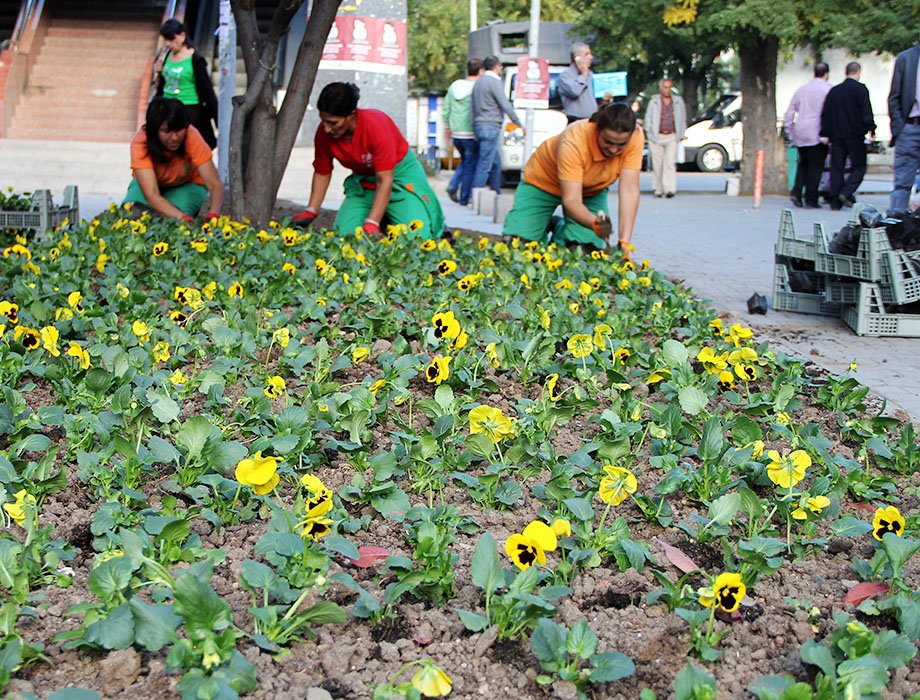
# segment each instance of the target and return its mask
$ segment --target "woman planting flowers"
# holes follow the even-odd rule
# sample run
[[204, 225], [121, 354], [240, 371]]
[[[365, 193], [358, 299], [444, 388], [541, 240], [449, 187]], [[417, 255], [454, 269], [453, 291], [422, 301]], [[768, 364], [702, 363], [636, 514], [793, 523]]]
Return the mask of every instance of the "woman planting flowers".
[[[212, 151], [196, 128], [190, 125], [189, 116], [183, 104], [177, 100], [168, 98], [154, 98], [148, 106], [144, 125], [131, 142], [131, 165], [134, 175], [123, 202], [142, 205], [165, 217], [188, 219], [197, 216], [205, 201], [210, 196], [210, 212], [219, 212], [224, 198], [223, 186], [212, 161]], [[218, 214], [209, 214], [208, 218], [214, 218]]]
[[308, 225], [314, 221], [326, 195], [331, 179], [334, 159], [353, 172], [345, 181], [345, 199], [335, 219], [335, 227], [340, 232], [351, 232], [360, 227], [368, 234], [380, 234], [387, 223], [394, 225], [414, 223], [409, 235], [418, 235], [424, 238], [440, 238], [444, 227], [444, 215], [435, 194], [429, 185], [425, 173], [393, 120], [383, 112], [372, 109], [358, 109], [359, 89], [352, 83], [337, 82], [326, 85], [316, 102], [321, 122], [315, 137], [314, 173], [308, 208], [291, 219], [296, 223]]

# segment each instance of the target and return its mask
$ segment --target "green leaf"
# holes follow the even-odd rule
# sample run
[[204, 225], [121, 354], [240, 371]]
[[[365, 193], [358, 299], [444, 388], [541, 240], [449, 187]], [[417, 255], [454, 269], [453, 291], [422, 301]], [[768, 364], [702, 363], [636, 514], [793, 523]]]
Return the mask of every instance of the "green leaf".
[[750, 683], [747, 687], [747, 691], [757, 696], [758, 700], [781, 700], [785, 692], [794, 685], [795, 681], [790, 676], [770, 675], [766, 675]]
[[591, 665], [589, 672], [589, 677], [592, 683], [600, 683], [611, 682], [631, 676], [635, 673], [635, 666], [633, 661], [627, 656], [619, 652], [606, 651], [596, 654], [590, 659]]
[[800, 648], [800, 655], [803, 662], [816, 666], [823, 672], [826, 677], [832, 681], [836, 680], [836, 664], [829, 650], [824, 645], [808, 639]]
[[381, 495], [372, 497], [370, 503], [379, 513], [385, 517], [391, 517], [398, 514], [404, 514], [411, 506], [408, 496], [404, 491], [398, 488], [388, 489], [386, 493]]
[[80, 688], [67, 688], [52, 692], [48, 696], [47, 700], [99, 700], [100, 696], [96, 691]]
[[39, 433], [33, 433], [20, 440], [13, 444], [10, 451], [18, 458], [25, 452], [43, 452], [53, 443], [46, 435]]
[[356, 560], [360, 558], [360, 554], [356, 545], [346, 538], [336, 535], [331, 534], [322, 540], [323, 547], [327, 550], [341, 555], [352, 560]]
[[183, 618], [187, 630], [191, 633], [195, 631], [219, 631], [232, 625], [232, 616], [230, 606], [222, 600], [213, 590], [208, 583], [190, 574], [180, 575], [176, 582], [173, 590], [174, 598], [174, 611]]
[[593, 519], [594, 515], [594, 510], [589, 499], [572, 497], [564, 500], [563, 503], [569, 510], [575, 519], [583, 522], [587, 522]]
[[582, 659], [587, 659], [595, 654], [597, 647], [597, 638], [595, 634], [584, 620], [578, 620], [569, 632], [565, 640], [565, 648], [568, 653], [576, 655]]
[[796, 388], [794, 384], [788, 383], [782, 385], [777, 392], [775, 397], [773, 406], [775, 412], [781, 412], [785, 410], [790, 401], [795, 395]]
[[704, 425], [702, 438], [697, 451], [699, 458], [705, 462], [714, 462], [720, 458], [723, 450], [724, 441], [723, 434], [723, 427], [721, 421], [716, 417], [712, 417], [707, 420]]
[[93, 594], [103, 601], [108, 601], [115, 597], [117, 593], [121, 592], [129, 587], [135, 566], [128, 557], [116, 557], [103, 562], [89, 573], [87, 583], [88, 587]]
[[263, 563], [247, 559], [242, 562], [240, 578], [244, 586], [250, 589], [265, 588], [269, 588], [277, 580], [277, 576], [272, 569]]
[[347, 619], [347, 612], [334, 602], [328, 601], [320, 601], [297, 614], [314, 625], [333, 624], [343, 624]]
[[461, 609], [455, 609], [458, 615], [465, 628], [473, 632], [478, 632], [487, 629], [490, 625], [489, 619], [484, 616], [468, 611]]
[[0, 539], [0, 586], [9, 589], [13, 589], [16, 585], [16, 581], [22, 569], [17, 560], [23, 547], [19, 543], [6, 539]]
[[471, 563], [471, 577], [474, 584], [485, 591], [487, 596], [504, 585], [504, 576], [498, 553], [496, 541], [490, 533], [486, 532], [481, 535], [474, 551]]
[[872, 531], [872, 524], [852, 516], [847, 516], [830, 523], [830, 526], [835, 535], [839, 537], [851, 537], [853, 538], [860, 537]]
[[211, 434], [219, 430], [208, 419], [203, 416], [195, 416], [184, 422], [182, 426], [176, 434], [176, 443], [186, 449], [187, 455], [187, 459], [190, 461], [197, 459]]
[[712, 675], [689, 662], [677, 675], [674, 682], [674, 700], [713, 700], [716, 696], [716, 680]]
[[169, 423], [178, 419], [181, 413], [179, 405], [164, 391], [159, 391], [152, 387], [146, 393], [147, 401], [150, 403], [151, 409], [155, 417], [162, 423]]
[[730, 492], [711, 502], [709, 509], [709, 515], [710, 521], [720, 525], [726, 525], [735, 517], [739, 510], [741, 505], [741, 495], [737, 492]]
[[556, 662], [561, 664], [565, 662], [566, 638], [566, 631], [563, 626], [547, 618], [539, 618], [531, 637], [531, 649], [535, 657], [542, 662]]
[[131, 608], [128, 603], [122, 603], [111, 611], [107, 616], [91, 624], [87, 628], [84, 636], [87, 642], [106, 649], [113, 650], [125, 649], [133, 644], [135, 631], [134, 620]]
[[678, 341], [673, 339], [667, 339], [662, 346], [662, 358], [667, 366], [673, 369], [684, 366], [687, 362], [689, 357], [689, 353], [686, 347]]
[[477, 457], [485, 458], [491, 456], [495, 451], [495, 445], [485, 433], [475, 433], [468, 436], [465, 443], [468, 450]]
[[882, 547], [887, 555], [892, 568], [892, 578], [900, 578], [901, 572], [905, 563], [920, 549], [920, 541], [904, 538], [889, 532], [883, 535], [882, 543]]
[[917, 652], [915, 645], [907, 638], [891, 630], [884, 630], [878, 634], [872, 642], [871, 653], [883, 662], [890, 670], [907, 665]]
[[888, 673], [885, 665], [882, 660], [871, 654], [859, 658], [846, 660], [837, 667], [837, 679], [838, 687], [844, 690], [843, 696], [858, 698], [880, 693], [885, 690], [888, 680]]
[[741, 445], [746, 445], [763, 439], [763, 432], [760, 426], [753, 420], [745, 416], [740, 416], [735, 419], [732, 428], [732, 438], [735, 443]]
[[708, 396], [697, 387], [689, 386], [680, 389], [678, 393], [678, 399], [682, 410], [689, 415], [697, 415], [705, 408], [708, 402]]
[[150, 605], [135, 596], [130, 599], [129, 604], [133, 613], [135, 630], [134, 637], [135, 643], [151, 652], [156, 652], [176, 639], [175, 631], [181, 622], [181, 618], [173, 612], [172, 606], [165, 604]]

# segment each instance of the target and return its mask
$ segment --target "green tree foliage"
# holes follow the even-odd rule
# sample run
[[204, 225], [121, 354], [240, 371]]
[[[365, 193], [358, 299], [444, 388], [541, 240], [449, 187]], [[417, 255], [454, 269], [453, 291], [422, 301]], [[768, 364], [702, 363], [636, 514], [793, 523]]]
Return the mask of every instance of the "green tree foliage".
[[[410, 88], [414, 90], [443, 92], [453, 80], [465, 75], [469, 27], [469, 1], [465, 0], [457, 2], [428, 2], [421, 0], [408, 0], [408, 41]], [[481, 0], [478, 4], [478, 22], [480, 27], [493, 20], [520, 21], [529, 20], [529, 3], [509, 0]], [[546, 21], [573, 21], [577, 15], [575, 6], [562, 0], [544, 0], [541, 4], [541, 20]]]

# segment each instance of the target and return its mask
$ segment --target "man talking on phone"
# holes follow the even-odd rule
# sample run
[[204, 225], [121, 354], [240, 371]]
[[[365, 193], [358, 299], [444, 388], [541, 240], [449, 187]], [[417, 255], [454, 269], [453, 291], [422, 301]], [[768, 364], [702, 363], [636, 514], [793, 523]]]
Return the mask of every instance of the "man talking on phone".
[[597, 110], [598, 105], [595, 97], [592, 66], [593, 58], [590, 47], [586, 44], [581, 42], [576, 42], [570, 47], [571, 63], [560, 75], [558, 81], [558, 91], [569, 123], [591, 117]]

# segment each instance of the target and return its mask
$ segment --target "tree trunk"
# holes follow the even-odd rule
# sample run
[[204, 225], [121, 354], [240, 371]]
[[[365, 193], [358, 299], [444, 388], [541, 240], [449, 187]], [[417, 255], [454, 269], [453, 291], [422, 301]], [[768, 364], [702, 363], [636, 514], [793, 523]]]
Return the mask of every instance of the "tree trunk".
[[741, 89], [743, 96], [742, 118], [744, 135], [741, 175], [741, 193], [749, 194], [753, 193], [756, 156], [759, 149], [764, 152], [763, 194], [784, 194], [788, 192], [785, 153], [776, 123], [776, 101], [775, 88], [779, 41], [777, 37], [750, 35], [739, 41], [739, 53], [741, 68]]
[[[279, 187], [309, 99], [322, 51], [341, 0], [313, 0], [310, 14], [280, 115], [275, 109], [272, 79], [277, 59], [279, 40], [305, 0], [288, 0], [278, 5], [267, 35], [263, 37], [258, 33], [254, 0], [231, 0], [247, 74], [247, 90], [245, 95], [234, 98], [230, 142], [230, 194], [232, 215], [236, 219], [247, 217], [257, 226], [265, 226], [270, 219]], [[244, 133], [247, 146], [244, 154]]]
[[685, 103], [687, 120], [691, 120], [698, 112], [699, 96], [699, 89], [702, 76], [688, 67], [683, 73], [682, 78], [682, 96]]

